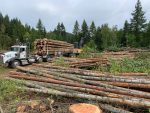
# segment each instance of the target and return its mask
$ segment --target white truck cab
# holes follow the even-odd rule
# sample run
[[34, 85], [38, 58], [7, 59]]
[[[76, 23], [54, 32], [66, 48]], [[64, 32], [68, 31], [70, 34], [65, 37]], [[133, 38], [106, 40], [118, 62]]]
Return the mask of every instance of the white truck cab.
[[16, 52], [18, 56], [16, 56], [20, 59], [28, 58], [27, 57], [27, 46], [19, 46], [15, 45], [17, 46], [12, 46], [11, 49], [12, 52]]
[[38, 55], [29, 55], [29, 51], [27, 46], [25, 45], [14, 45], [13, 47], [12, 45], [10, 51], [4, 53], [0, 55], [0, 64], [2, 64], [6, 66], [8, 66], [14, 68], [17, 66], [23, 65], [24, 62], [27, 62], [25, 63], [30, 64], [34, 62], [50, 61], [51, 60], [49, 55], [42, 56]]
[[26, 59], [27, 59], [27, 46], [19, 45], [14, 45], [13, 47], [12, 45], [10, 51], [7, 52], [0, 55], [0, 62], [4, 64], [5, 66], [9, 66], [14, 68], [15, 67], [22, 64], [21, 60]]

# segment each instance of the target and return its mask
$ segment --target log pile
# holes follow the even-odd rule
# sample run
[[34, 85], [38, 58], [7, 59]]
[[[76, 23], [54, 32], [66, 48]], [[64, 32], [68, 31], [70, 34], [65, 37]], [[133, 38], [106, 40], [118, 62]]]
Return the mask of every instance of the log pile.
[[134, 53], [127, 51], [121, 51], [119, 52], [104, 52], [102, 56], [105, 58], [118, 59], [130, 58], [134, 58], [135, 57], [135, 53]]
[[[106, 58], [70, 58], [66, 57], [68, 58], [64, 57], [63, 58], [65, 62], [63, 63], [67, 65], [66, 66], [73, 68], [87, 68], [94, 67], [100, 65], [106, 66], [109, 65], [109, 60]], [[59, 61], [59, 58], [55, 58], [54, 60], [53, 58], [53, 63], [55, 66], [55, 63], [58, 59]]]
[[59, 41], [50, 39], [45, 39], [47, 38], [43, 39], [39, 39], [35, 40], [34, 45], [34, 49], [36, 50], [36, 54], [40, 55], [44, 55], [48, 53], [53, 54], [57, 54], [59, 52], [63, 53], [68, 52], [74, 51], [73, 50], [74, 47], [73, 44], [68, 43], [63, 41]]
[[101, 55], [105, 58], [119, 59], [128, 58], [135, 58], [137, 54], [142, 53], [146, 53], [150, 52], [150, 50], [139, 49], [135, 48], [124, 48], [124, 50], [116, 52], [112, 52], [108, 51], [103, 52], [103, 55]]
[[110, 74], [95, 72], [97, 71], [93, 71], [81, 69], [69, 68], [56, 66], [39, 64], [36, 64], [29, 68], [20, 67], [16, 67], [18, 71], [14, 71], [10, 72], [8, 79], [16, 81], [20, 81], [24, 78], [24, 81], [20, 83], [24, 84], [24, 86], [19, 88], [29, 91], [47, 94], [67, 97], [70, 98], [93, 100], [94, 101], [99, 102], [101, 107], [108, 110], [106, 106], [105, 105], [109, 106], [109, 108], [117, 109], [119, 108], [115, 108], [114, 103], [116, 106], [116, 102], [119, 106], [120, 105], [119, 109], [128, 113], [129, 111], [124, 110], [121, 105], [125, 105], [133, 107], [139, 107], [150, 108], [150, 77], [148, 77], [148, 74], [143, 74], [139, 73], [139, 74], [141, 74], [140, 78], [137, 72], [137, 74], [126, 74], [126, 76], [119, 74], [121, 76], [115, 76]]
[[72, 62], [68, 63], [70, 67], [75, 68], [80, 68], [91, 67], [99, 65], [99, 64], [108, 65], [108, 59], [92, 58], [88, 58], [90, 59], [86, 59], [80, 60], [76, 62]]

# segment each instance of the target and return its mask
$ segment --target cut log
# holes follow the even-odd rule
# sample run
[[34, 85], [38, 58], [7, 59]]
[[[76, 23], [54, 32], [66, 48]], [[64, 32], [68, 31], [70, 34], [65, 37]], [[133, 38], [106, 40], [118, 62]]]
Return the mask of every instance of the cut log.
[[83, 83], [89, 84], [102, 87], [104, 88], [111, 89], [109, 90], [114, 89], [115, 91], [115, 88], [118, 92], [122, 93], [120, 92], [124, 91], [122, 92], [126, 91], [128, 95], [129, 94], [137, 94], [137, 93], [141, 94], [145, 93], [145, 92], [133, 90], [119, 87], [111, 85], [110, 85], [103, 83], [91, 81], [78, 78], [70, 76], [67, 76], [67, 75], [54, 72], [51, 72], [43, 70], [41, 72], [47, 73], [50, 74], [57, 76], [62, 77], [73, 80]]
[[76, 83], [72, 83], [61, 81], [56, 80], [52, 79], [48, 78], [50, 79], [45, 78], [47, 79], [41, 78], [31, 77], [23, 76], [13, 75], [9, 75], [10, 77], [15, 78], [23, 79], [27, 80], [31, 80], [35, 81], [44, 82], [58, 84], [67, 85], [81, 87], [88, 88], [92, 88], [93, 90], [93, 88], [101, 91], [105, 91], [114, 93], [132, 96], [136, 97], [147, 98], [149, 99], [150, 98], [150, 94], [142, 91], [138, 91], [127, 89], [125, 90], [113, 89], [106, 87], [101, 87], [88, 85]]
[[[131, 100], [135, 97], [124, 95], [123, 95], [112, 93], [101, 91], [95, 89], [85, 88], [70, 86], [69, 86], [58, 84], [47, 83], [37, 82], [33, 82], [33, 83], [41, 85], [45, 87], [49, 87], [57, 90], [60, 90], [56, 88], [58, 88], [62, 89], [63, 92], [64, 90], [68, 89], [73, 91], [71, 92], [76, 91], [86, 93], [95, 95], [104, 96], [115, 98], [130, 99]], [[149, 101], [150, 101], [150, 100], [146, 100]], [[30, 82], [32, 82], [31, 80]]]
[[112, 82], [100, 81], [100, 82], [112, 85], [117, 86], [129, 88], [139, 88], [146, 89], [150, 89], [150, 84], [137, 84], [131, 83], [117, 82]]
[[135, 106], [149, 108], [150, 106], [150, 102], [146, 101], [142, 102], [144, 101], [138, 100], [124, 100], [116, 98], [103, 97], [99, 96], [92, 95], [88, 94], [85, 94], [71, 93], [58, 91], [53, 89], [49, 89], [45, 88], [44, 90], [40, 89], [30, 88], [26, 88], [24, 87], [25, 90], [30, 91], [42, 93], [60, 96], [62, 96], [76, 98], [88, 99], [102, 102], [107, 102], [125, 104], [130, 106], [134, 106], [135, 108]]
[[104, 77], [91, 77], [81, 76], [79, 77], [87, 80], [90, 80], [103, 81], [118, 82], [132, 83], [141, 84], [150, 85], [150, 80], [140, 79], [131, 79], [125, 78], [121, 78], [117, 77], [119, 78], [115, 77], [110, 78]]
[[116, 75], [123, 76], [148, 76], [148, 73], [120, 73]]
[[120, 109], [122, 108], [117, 108], [107, 104], [102, 104], [100, 103], [99, 105], [101, 108], [114, 113], [134, 113], [126, 110]]

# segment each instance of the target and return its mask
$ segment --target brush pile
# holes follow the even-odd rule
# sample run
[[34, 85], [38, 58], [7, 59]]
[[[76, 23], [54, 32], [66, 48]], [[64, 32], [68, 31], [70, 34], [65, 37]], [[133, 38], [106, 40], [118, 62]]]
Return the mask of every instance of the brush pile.
[[37, 54], [40, 55], [44, 55], [48, 53], [52, 54], [56, 54], [61, 52], [62, 53], [73, 51], [74, 45], [63, 41], [59, 41], [50, 39], [45, 39], [47, 38], [43, 39], [39, 39], [35, 40], [34, 45], [34, 49], [35, 49]]
[[[125, 112], [123, 113], [130, 113], [129, 111], [125, 110], [122, 108], [124, 105], [137, 108], [150, 108], [150, 78], [147, 73], [124, 73], [124, 77], [120, 72], [119, 76], [115, 76], [108, 73], [101, 73], [94, 71], [87, 70], [81, 69], [69, 68], [49, 65], [37, 64], [33, 64], [33, 66], [28, 68], [18, 67], [17, 68], [18, 71], [14, 71], [10, 72], [8, 79], [16, 81], [25, 80], [21, 83], [24, 84], [21, 88], [19, 85], [19, 88], [29, 91], [47, 94], [59, 96], [63, 96], [69, 98], [84, 99], [91, 100], [97, 102], [99, 102], [102, 108], [111, 111], [116, 110], [120, 110]], [[109, 103], [109, 110], [104, 104], [108, 105]], [[118, 108], [113, 108], [116, 107]]]

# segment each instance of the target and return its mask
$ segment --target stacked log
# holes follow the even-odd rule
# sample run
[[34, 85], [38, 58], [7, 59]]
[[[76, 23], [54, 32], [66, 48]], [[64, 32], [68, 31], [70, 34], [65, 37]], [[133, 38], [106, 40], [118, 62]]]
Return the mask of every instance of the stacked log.
[[[145, 74], [138, 73], [142, 75], [140, 78], [138, 74], [133, 74], [133, 76], [126, 74], [130, 76], [121, 76], [123, 75], [117, 76], [113, 75], [104, 73], [103, 74], [95, 71], [80, 69], [71, 68], [55, 66], [50, 65], [36, 64], [31, 68], [17, 67], [17, 68], [19, 72], [10, 72], [9, 77], [8, 79], [18, 81], [22, 81], [20, 80], [24, 79], [24, 81], [20, 83], [24, 84], [23, 86], [18, 88], [20, 88], [29, 91], [37, 92], [42, 93], [53, 95], [62, 96], [70, 98], [86, 99], [95, 101], [100, 103], [103, 107], [101, 107], [105, 109], [108, 108], [102, 105], [105, 105], [101, 103], [110, 104], [110, 107], [116, 109], [113, 105], [117, 103], [120, 105], [126, 105], [134, 107], [140, 107], [149, 108], [150, 106], [150, 78]], [[121, 106], [119, 107], [122, 111]]]
[[70, 61], [69, 66], [73, 68], [78, 68], [91, 67], [96, 66], [100, 64], [108, 65], [108, 59], [92, 58], [88, 58], [88, 59], [79, 60], [75, 62], [71, 62]]
[[[66, 65], [72, 68], [86, 68], [95, 67], [99, 65], [105, 65], [103, 66], [109, 65], [109, 60], [106, 58], [67, 58], [63, 57], [64, 60]], [[56, 60], [60, 58], [56, 58], [54, 59], [53, 60], [54, 64]]]
[[50, 39], [45, 39], [47, 38], [43, 39], [39, 39], [35, 40], [34, 45], [34, 49], [36, 50], [36, 54], [40, 55], [44, 55], [48, 53], [52, 54], [56, 54], [61, 52], [62, 53], [70, 52], [73, 51], [74, 46], [72, 46], [74, 45], [63, 41], [59, 41]]

